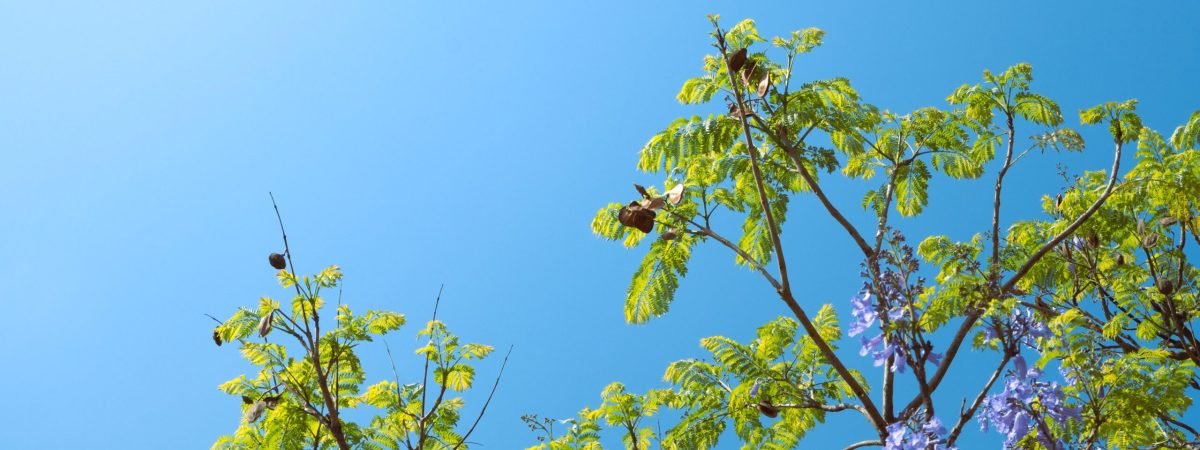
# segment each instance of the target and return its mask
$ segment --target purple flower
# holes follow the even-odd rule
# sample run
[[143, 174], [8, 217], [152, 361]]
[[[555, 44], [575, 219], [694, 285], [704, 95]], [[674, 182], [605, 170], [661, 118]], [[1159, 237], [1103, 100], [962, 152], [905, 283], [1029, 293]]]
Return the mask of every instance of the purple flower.
[[885, 441], [885, 450], [926, 450], [932, 445], [935, 450], [956, 450], [956, 447], [945, 445], [943, 437], [946, 431], [940, 419], [933, 417], [927, 422], [918, 426], [909, 427], [905, 422], [897, 422], [887, 426], [888, 436]]
[[872, 326], [878, 315], [874, 305], [869, 291], [863, 290], [857, 295], [851, 298], [852, 310], [852, 315], [855, 320], [850, 324], [848, 333], [851, 337], [856, 336], [864, 332]]
[[[992, 428], [1006, 435], [1004, 448], [1009, 449], [1026, 436], [1039, 424], [1030, 406], [1036, 402], [1041, 416], [1052, 419], [1058, 423], [1063, 423], [1070, 418], [1080, 419], [1079, 410], [1065, 404], [1065, 395], [1058, 383], [1037, 381], [1043, 372], [1036, 368], [1029, 368], [1023, 356], [1017, 355], [1014, 359], [1014, 370], [1007, 378], [1002, 392], [985, 399], [978, 419], [984, 432]], [[1039, 436], [1048, 447], [1054, 449], [1062, 448], [1061, 444], [1051, 440], [1050, 436]]]

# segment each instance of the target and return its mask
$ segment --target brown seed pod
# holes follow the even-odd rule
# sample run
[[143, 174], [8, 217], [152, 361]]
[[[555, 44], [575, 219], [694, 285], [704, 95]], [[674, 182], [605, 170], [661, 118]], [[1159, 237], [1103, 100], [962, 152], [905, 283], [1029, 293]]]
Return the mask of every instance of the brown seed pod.
[[1160, 278], [1157, 283], [1157, 287], [1160, 292], [1164, 295], [1170, 295], [1174, 290], [1174, 286], [1172, 282], [1168, 279], [1164, 278]]
[[770, 418], [774, 418], [778, 416], [780, 410], [767, 401], [761, 401], [756, 405], [759, 411], [764, 415]]
[[654, 211], [644, 208], [639, 202], [635, 201], [624, 207], [618, 212], [618, 220], [622, 225], [635, 228], [645, 233], [649, 233], [653, 229], [654, 221], [656, 214]]
[[1086, 242], [1089, 248], [1096, 248], [1100, 245], [1099, 237], [1094, 233], [1089, 233], [1086, 238]]
[[273, 310], [262, 317], [258, 325], [258, 332], [260, 336], [265, 338], [268, 335], [272, 328], [273, 317], [274, 315], [274, 310]]
[[1157, 233], [1151, 233], [1144, 237], [1142, 242], [1144, 247], [1150, 248], [1154, 247], [1157, 242], [1159, 237]]
[[656, 210], [660, 209], [664, 206], [666, 202], [664, 198], [660, 197], [655, 197], [650, 199], [642, 200], [640, 203], [643, 207], [652, 210]]
[[747, 61], [747, 50], [745, 47], [734, 52], [729, 58], [728, 64], [731, 72], [736, 72], [740, 70]]
[[661, 233], [660, 238], [668, 241], [673, 240], [677, 237], [677, 233], [674, 228], [670, 228], [665, 231]]
[[1116, 256], [1115, 261], [1116, 265], [1121, 266], [1119, 265], [1124, 265], [1125, 262], [1124, 255], [1125, 254], [1119, 253]]
[[771, 86], [771, 77], [769, 72], [762, 80], [759, 84], [757, 89], [757, 93], [760, 98], [764, 98], [768, 92]]
[[222, 340], [218, 329], [214, 329], [213, 332], [212, 337], [214, 341], [218, 347], [222, 345]]
[[1139, 218], [1137, 222], [1137, 232], [1140, 236], [1145, 234], [1145, 223], [1144, 219], [1140, 218]]
[[255, 401], [250, 397], [242, 394], [241, 398], [244, 404], [251, 404]]
[[272, 267], [278, 270], [282, 270], [286, 268], [286, 261], [284, 255], [277, 253], [271, 253], [269, 256], [269, 262]]
[[633, 185], [635, 189], [643, 198], [649, 198], [651, 197], [647, 190], [642, 186], [638, 184], [634, 183]]
[[1168, 216], [1159, 220], [1159, 224], [1166, 227], [1169, 226], [1173, 225], [1177, 223], [1177, 219], [1173, 217], [1169, 216]]
[[1056, 204], [1055, 202], [1056, 209], [1061, 211], [1061, 207], [1062, 201], [1063, 199], [1062, 194], [1057, 194], [1055, 200]]
[[748, 58], [744, 66], [741, 71], [741, 76], [743, 80], [746, 84], [750, 84], [754, 78], [754, 74], [756, 67], [756, 59]]
[[260, 400], [254, 402], [245, 413], [245, 418], [248, 423], [253, 423], [257, 421], [262, 415], [266, 409], [266, 403]]
[[263, 398], [262, 400], [268, 409], [274, 409], [280, 401], [281, 397], [277, 395], [275, 396], [268, 396]]

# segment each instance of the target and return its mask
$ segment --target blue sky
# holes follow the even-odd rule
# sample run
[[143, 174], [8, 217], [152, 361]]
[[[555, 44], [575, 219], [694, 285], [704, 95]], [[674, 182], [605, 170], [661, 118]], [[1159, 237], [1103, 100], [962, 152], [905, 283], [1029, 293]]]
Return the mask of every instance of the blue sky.
[[[220, 318], [266, 294], [284, 298], [264, 257], [281, 246], [268, 192], [279, 200], [301, 272], [337, 263], [345, 269], [345, 301], [357, 310], [385, 308], [408, 314], [411, 324], [389, 338], [404, 376], [416, 379], [415, 332], [428, 317], [439, 285], [446, 284], [441, 317], [466, 340], [516, 348], [498, 393], [473, 439], [492, 449], [521, 448], [535, 442], [518, 418], [526, 412], [562, 418], [597, 402], [603, 385], [618, 379], [636, 390], [661, 386], [662, 371], [670, 361], [702, 355], [697, 340], [717, 333], [746, 340], [757, 326], [787, 311], [763, 283], [715, 245], [700, 249], [669, 315], [643, 326], [624, 325], [620, 302], [641, 253], [593, 238], [587, 226], [597, 207], [631, 197], [630, 181], [660, 185], [661, 180], [635, 171], [636, 151], [674, 117], [711, 111], [677, 104], [673, 96], [709, 50], [707, 13], [721, 13], [727, 25], [751, 16], [766, 37], [813, 26], [827, 30], [826, 46], [797, 64], [801, 79], [848, 76], [867, 101], [897, 111], [940, 105], [953, 88], [1020, 61], [1033, 63], [1036, 89], [1059, 101], [1073, 126], [1075, 110], [1108, 100], [1138, 98], [1145, 123], [1167, 134], [1200, 104], [1195, 86], [1200, 40], [1194, 3], [1146, 6], [1129, 3], [789, 2], [747, 4], [550, 2], [136, 2], [1, 1], [0, 9], [0, 199], [0, 336], [5, 356], [0, 378], [10, 406], [0, 410], [10, 448], [205, 448], [239, 421], [238, 400], [217, 392], [216, 385], [250, 369], [233, 348], [212, 346], [210, 313]], [[784, 237], [806, 306], [834, 303], [844, 315], [859, 283], [855, 249], [810, 197], [796, 200]], [[1071, 173], [1106, 167], [1110, 149], [1101, 129], [1085, 129], [1091, 144], [1083, 155], [1048, 156], [1017, 167], [1006, 195], [1007, 220], [1037, 217], [1040, 195], [1061, 188], [1054, 164], [1064, 163]], [[926, 214], [894, 222], [913, 239], [935, 232], [962, 239], [987, 228], [986, 180], [934, 187]], [[847, 413], [811, 435], [810, 448], [828, 448], [871, 437], [864, 421]], [[970, 366], [990, 362], [994, 355], [969, 354], [943, 394], [949, 406], [982, 382]], [[828, 178], [833, 197], [861, 225], [870, 219], [855, 207], [868, 185]], [[361, 347], [370, 381], [389, 377], [383, 345]], [[970, 424], [969, 448], [997, 448], [997, 436], [981, 437]], [[480, 380], [490, 380], [500, 364], [498, 357], [481, 365]], [[847, 339], [845, 356], [866, 369]], [[482, 399], [469, 395], [469, 415]]]

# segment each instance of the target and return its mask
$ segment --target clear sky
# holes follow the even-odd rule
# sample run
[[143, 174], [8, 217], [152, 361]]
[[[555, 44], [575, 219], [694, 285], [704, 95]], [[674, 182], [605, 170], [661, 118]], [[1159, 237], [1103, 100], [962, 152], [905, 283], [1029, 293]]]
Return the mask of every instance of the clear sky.
[[[518, 418], [526, 412], [561, 418], [598, 403], [602, 386], [619, 379], [636, 391], [658, 386], [668, 362], [702, 355], [698, 339], [719, 334], [746, 340], [757, 326], [787, 311], [766, 285], [714, 245], [700, 249], [669, 316], [639, 327], [623, 324], [622, 296], [644, 249], [631, 251], [593, 237], [587, 225], [598, 207], [631, 197], [630, 182], [662, 183], [635, 170], [636, 151], [673, 118], [712, 110], [678, 105], [673, 97], [710, 49], [706, 13], [721, 13], [727, 25], [751, 16], [766, 37], [813, 26], [827, 30], [826, 46], [798, 63], [800, 78], [849, 77], [867, 101], [896, 111], [942, 105], [953, 88], [1020, 61], [1033, 63], [1036, 89], [1059, 101], [1073, 126], [1077, 110], [1103, 101], [1138, 98], [1146, 124], [1167, 134], [1200, 106], [1200, 30], [1196, 3], [1066, 2], [771, 2], [708, 4], [697, 2], [438, 2], [128, 1], [84, 2], [0, 0], [0, 337], [4, 448], [205, 448], [239, 423], [239, 400], [216, 391], [216, 385], [250, 369], [233, 347], [214, 347], [207, 313], [222, 317], [266, 294], [286, 299], [265, 259], [281, 247], [268, 191], [279, 200], [301, 272], [339, 263], [345, 270], [344, 298], [354, 309], [387, 308], [408, 314], [411, 323], [389, 338], [405, 378], [416, 380], [415, 332], [428, 317], [439, 285], [446, 284], [441, 317], [468, 341], [516, 347], [498, 394], [473, 439], [492, 449], [520, 449], [536, 442]], [[855, 248], [809, 197], [795, 201], [785, 235], [805, 307], [831, 302], [845, 315], [859, 282]], [[924, 216], [894, 222], [914, 240], [936, 231], [962, 240], [987, 228], [986, 180], [934, 188]], [[1006, 220], [1037, 217], [1040, 195], [1061, 188], [1054, 163], [1063, 162], [1071, 173], [1108, 167], [1104, 130], [1086, 129], [1091, 145], [1085, 154], [1028, 159], [1012, 173]], [[804, 448], [836, 448], [872, 435], [862, 418], [845, 413], [811, 435]], [[983, 381], [972, 366], [991, 365], [995, 355], [972, 353], [963, 358], [942, 395], [948, 411]], [[870, 219], [855, 206], [869, 185], [828, 178], [833, 197], [863, 227]], [[370, 382], [389, 377], [383, 345], [360, 347]], [[971, 423], [962, 448], [998, 448], [999, 436], [981, 437]], [[481, 364], [478, 378], [487, 384], [500, 365], [498, 356]], [[867, 369], [848, 339], [842, 355]], [[482, 398], [469, 396], [467, 414], [476, 412]]]

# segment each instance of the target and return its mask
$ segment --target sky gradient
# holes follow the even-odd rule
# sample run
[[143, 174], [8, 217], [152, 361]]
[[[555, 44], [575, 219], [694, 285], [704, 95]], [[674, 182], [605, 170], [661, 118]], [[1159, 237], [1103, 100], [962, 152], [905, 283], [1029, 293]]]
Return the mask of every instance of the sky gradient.
[[[815, 26], [827, 31], [826, 45], [797, 63], [800, 79], [847, 76], [866, 101], [900, 113], [922, 106], [943, 106], [953, 88], [1022, 61], [1034, 65], [1034, 90], [1059, 101], [1070, 127], [1079, 124], [1075, 111], [1109, 100], [1137, 99], [1145, 124], [1167, 134], [1200, 106], [1198, 4], [1140, 5], [1124, 2], [1053, 3], [863, 2], [658, 3], [506, 2], [90, 2], [0, 0], [0, 207], [0, 343], [6, 355], [0, 375], [10, 406], [0, 410], [6, 448], [207, 448], [240, 421], [238, 399], [220, 393], [215, 386], [250, 369], [233, 347], [213, 347], [209, 314], [222, 318], [265, 295], [286, 298], [265, 258], [282, 247], [268, 193], [275, 192], [301, 273], [338, 263], [345, 270], [344, 300], [357, 311], [382, 307], [407, 314], [410, 324], [387, 338], [408, 381], [419, 375], [415, 333], [429, 316], [440, 284], [445, 286], [440, 317], [466, 341], [516, 347], [494, 402], [472, 439], [491, 449], [521, 449], [536, 442], [518, 418], [524, 413], [563, 418], [599, 402], [599, 391], [616, 380], [638, 391], [659, 386], [668, 362], [702, 355], [698, 339], [719, 334], [746, 341], [757, 326], [788, 312], [766, 284], [713, 244], [700, 247], [669, 315], [642, 326], [625, 325], [621, 311], [625, 290], [644, 249], [628, 250], [593, 237], [587, 226], [598, 207], [633, 196], [630, 182], [661, 185], [662, 179], [635, 171], [637, 149], [677, 116], [712, 113], [719, 107], [682, 107], [673, 97], [711, 49], [706, 13], [720, 13], [726, 25], [754, 17], [764, 37]], [[832, 302], [844, 316], [858, 285], [858, 257], [852, 243], [811, 197], [796, 198], [783, 237], [806, 308]], [[1039, 217], [1040, 196], [1061, 189], [1056, 163], [1071, 173], [1107, 168], [1111, 150], [1102, 128], [1086, 128], [1087, 152], [1028, 159], [1011, 172], [1004, 221]], [[933, 232], [964, 240], [988, 226], [990, 172], [980, 181], [934, 185], [923, 216], [893, 221], [915, 242]], [[845, 412], [811, 435], [804, 448], [837, 448], [872, 435], [862, 418]], [[948, 410], [984, 380], [970, 366], [995, 360], [995, 354], [965, 354], [943, 394]], [[832, 197], [860, 227], [871, 221], [856, 205], [869, 185], [827, 177]], [[383, 344], [360, 347], [370, 383], [391, 376]], [[962, 448], [998, 448], [999, 435], [983, 437], [971, 423]], [[489, 384], [499, 366], [499, 355], [479, 365], [479, 380]], [[841, 353], [857, 368], [870, 368], [848, 338]], [[483, 398], [470, 394], [466, 413], [472, 418]]]

